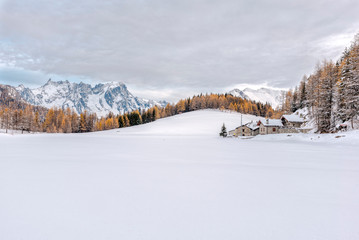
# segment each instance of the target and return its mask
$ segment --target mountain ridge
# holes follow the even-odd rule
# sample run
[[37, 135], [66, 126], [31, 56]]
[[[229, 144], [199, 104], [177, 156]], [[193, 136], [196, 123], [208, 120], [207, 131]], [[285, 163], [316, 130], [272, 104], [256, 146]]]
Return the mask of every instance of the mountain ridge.
[[274, 108], [280, 106], [281, 102], [282, 94], [286, 91], [282, 90], [274, 89], [270, 88], [262, 87], [258, 89], [248, 88], [248, 87], [242, 90], [236, 88], [227, 93], [237, 97], [241, 97], [246, 99], [255, 101], [263, 103], [269, 103]]
[[[18, 98], [25, 102], [35, 106], [40, 106], [48, 108], [55, 107], [65, 109], [68, 107], [75, 110], [78, 113], [85, 111], [96, 113], [99, 117], [104, 116], [111, 112], [115, 114], [121, 114], [135, 110], [147, 109], [155, 106], [159, 106], [163, 107], [167, 105], [167, 101], [157, 101], [136, 97], [129, 91], [124, 83], [120, 82], [114, 82], [98, 83], [94, 85], [82, 82], [78, 83], [70, 82], [68, 80], [62, 81], [54, 81], [49, 79], [45, 84], [39, 87], [30, 89], [21, 84], [17, 87], [6, 85], [10, 88], [10, 92]], [[234, 96], [263, 103], [269, 103], [274, 108], [278, 107], [281, 103], [282, 94], [284, 90], [273, 89], [264, 87], [257, 89], [247, 88], [241, 90], [236, 88], [226, 93]]]
[[54, 107], [59, 107], [64, 109], [68, 107], [75, 110], [78, 114], [84, 111], [95, 113], [99, 116], [104, 116], [110, 112], [117, 114], [122, 114], [125, 112], [142, 109], [147, 109], [154, 106], [164, 106], [168, 103], [164, 101], [158, 101], [143, 99], [135, 96], [129, 91], [124, 83], [120, 82], [99, 83], [93, 86], [89, 84], [81, 82], [79, 83], [72, 83], [67, 80], [65, 81], [52, 81], [50, 78], [43, 86], [32, 89], [26, 87], [22, 84], [15, 88], [23, 100], [30, 104], [37, 106], [41, 106], [49, 108]]

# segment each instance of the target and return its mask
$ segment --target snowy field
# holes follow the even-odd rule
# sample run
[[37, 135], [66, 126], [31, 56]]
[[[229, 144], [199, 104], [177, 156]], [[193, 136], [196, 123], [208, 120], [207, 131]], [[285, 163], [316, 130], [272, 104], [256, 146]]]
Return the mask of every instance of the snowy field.
[[[228, 130], [240, 125], [240, 114], [205, 110], [175, 116], [140, 126], [103, 132], [82, 134], [0, 134], [0, 240], [7, 240], [82, 240], [117, 239], [190, 240], [239, 240], [265, 239], [282, 240], [359, 240], [359, 132], [324, 135], [302, 134], [259, 136], [252, 139], [219, 138], [218, 134], [224, 121]], [[243, 123], [257, 118], [243, 115]]]

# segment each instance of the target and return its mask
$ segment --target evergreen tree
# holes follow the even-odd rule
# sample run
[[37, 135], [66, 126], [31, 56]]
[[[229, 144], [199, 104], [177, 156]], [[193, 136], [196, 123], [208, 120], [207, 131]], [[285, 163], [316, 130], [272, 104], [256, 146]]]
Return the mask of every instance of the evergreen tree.
[[120, 115], [118, 119], [119, 124], [119, 128], [125, 127], [125, 123], [123, 115]]
[[129, 121], [131, 126], [142, 124], [142, 120], [141, 116], [138, 111], [138, 110], [134, 111], [129, 114]]
[[221, 128], [221, 132], [218, 134], [222, 137], [227, 137], [227, 132], [224, 122]]

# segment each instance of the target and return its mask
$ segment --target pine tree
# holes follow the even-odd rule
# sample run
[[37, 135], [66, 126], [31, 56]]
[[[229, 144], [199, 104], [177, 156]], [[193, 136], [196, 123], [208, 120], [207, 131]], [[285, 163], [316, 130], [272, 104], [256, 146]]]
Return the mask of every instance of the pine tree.
[[132, 126], [142, 124], [142, 120], [141, 116], [138, 111], [139, 110], [136, 110], [134, 111], [129, 114], [129, 119], [131, 127]]
[[221, 128], [221, 132], [218, 134], [222, 137], [227, 137], [227, 132], [224, 122]]
[[120, 115], [118, 118], [119, 128], [125, 127], [125, 123], [123, 115]]

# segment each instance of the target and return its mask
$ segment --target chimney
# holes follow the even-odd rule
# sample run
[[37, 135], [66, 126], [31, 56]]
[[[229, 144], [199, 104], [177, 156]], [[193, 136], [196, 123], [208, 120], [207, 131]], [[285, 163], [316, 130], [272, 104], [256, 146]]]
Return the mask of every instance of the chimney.
[[269, 119], [266, 119], [266, 124], [269, 124]]

